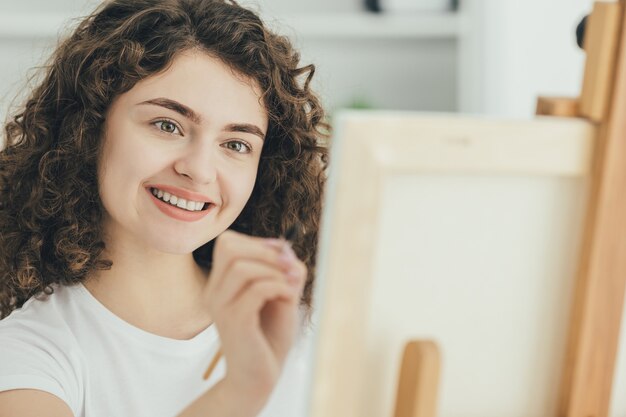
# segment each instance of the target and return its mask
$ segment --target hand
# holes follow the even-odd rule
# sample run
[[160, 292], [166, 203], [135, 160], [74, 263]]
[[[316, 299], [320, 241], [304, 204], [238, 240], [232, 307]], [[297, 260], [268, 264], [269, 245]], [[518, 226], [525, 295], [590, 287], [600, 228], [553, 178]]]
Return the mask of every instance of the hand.
[[298, 307], [308, 271], [304, 263], [297, 259], [287, 242], [283, 240], [258, 238], [228, 230], [217, 237], [214, 245], [212, 269], [204, 291], [204, 298], [220, 335], [222, 351], [227, 363], [227, 373], [225, 381], [249, 400], [257, 399], [264, 403], [271, 393], [280, 375], [284, 362], [297, 334], [298, 324]]

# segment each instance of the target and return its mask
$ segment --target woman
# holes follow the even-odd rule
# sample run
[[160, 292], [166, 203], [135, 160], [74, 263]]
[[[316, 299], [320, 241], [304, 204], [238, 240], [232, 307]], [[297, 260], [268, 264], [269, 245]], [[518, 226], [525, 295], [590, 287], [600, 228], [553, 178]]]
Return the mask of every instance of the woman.
[[[328, 128], [318, 99], [309, 88], [314, 66], [298, 67], [299, 57], [287, 40], [267, 30], [253, 12], [225, 0], [112, 0], [95, 11], [56, 49], [44, 78], [16, 116], [5, 127], [7, 146], [0, 153], [0, 360], [0, 415], [42, 415], [64, 417], [253, 415], [293, 416], [284, 401], [293, 382], [284, 364], [310, 309], [327, 149], [319, 144]], [[206, 382], [201, 376], [220, 346], [225, 361]], [[294, 224], [301, 229], [291, 248], [281, 236]], [[285, 390], [273, 392], [279, 380]]]

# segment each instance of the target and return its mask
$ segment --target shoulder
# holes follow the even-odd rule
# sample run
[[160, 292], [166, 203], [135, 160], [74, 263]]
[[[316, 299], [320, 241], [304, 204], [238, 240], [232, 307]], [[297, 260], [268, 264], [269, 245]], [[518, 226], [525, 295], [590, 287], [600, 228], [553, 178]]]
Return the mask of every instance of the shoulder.
[[[69, 297], [67, 288], [55, 285], [53, 294], [47, 296], [39, 295], [31, 297], [21, 308], [15, 310], [7, 317], [0, 321], [0, 339], [4, 341], [13, 341], [17, 343], [25, 343], [32, 346], [48, 347], [54, 345], [62, 349], [71, 348], [73, 339], [67, 321], [68, 317]], [[5, 344], [1, 343], [0, 350]]]
[[35, 297], [28, 300], [21, 308], [14, 311], [7, 317], [0, 321], [0, 391], [23, 388], [28, 389], [36, 389], [48, 392], [62, 399], [75, 411], [80, 397], [80, 355], [78, 347], [66, 321], [67, 310], [64, 304], [68, 294], [63, 287], [58, 287], [53, 294], [45, 298]]

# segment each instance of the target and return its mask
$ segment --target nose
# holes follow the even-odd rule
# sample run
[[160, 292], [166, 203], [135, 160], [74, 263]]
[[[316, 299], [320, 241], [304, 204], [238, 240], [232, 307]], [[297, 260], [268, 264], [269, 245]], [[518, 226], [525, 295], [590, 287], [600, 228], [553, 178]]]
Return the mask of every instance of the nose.
[[213, 141], [201, 141], [197, 140], [193, 145], [186, 148], [183, 154], [179, 156], [175, 162], [174, 167], [175, 171], [179, 174], [187, 177], [197, 184], [208, 184], [217, 180], [217, 161]]

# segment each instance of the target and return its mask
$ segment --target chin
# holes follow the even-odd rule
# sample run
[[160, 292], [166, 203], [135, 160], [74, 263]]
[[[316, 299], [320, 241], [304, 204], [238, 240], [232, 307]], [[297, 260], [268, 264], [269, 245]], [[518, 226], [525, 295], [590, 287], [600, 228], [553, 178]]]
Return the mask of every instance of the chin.
[[175, 244], [171, 242], [152, 242], [152, 247], [156, 250], [165, 253], [175, 255], [184, 255], [192, 253], [196, 249], [196, 245], [183, 243]]
[[155, 250], [164, 253], [175, 255], [185, 255], [190, 254], [198, 248], [205, 244], [207, 242], [206, 238], [201, 240], [188, 238], [186, 239], [180, 237], [171, 239], [162, 235], [160, 236], [151, 236], [146, 239], [146, 244]]

